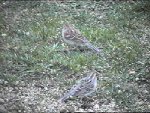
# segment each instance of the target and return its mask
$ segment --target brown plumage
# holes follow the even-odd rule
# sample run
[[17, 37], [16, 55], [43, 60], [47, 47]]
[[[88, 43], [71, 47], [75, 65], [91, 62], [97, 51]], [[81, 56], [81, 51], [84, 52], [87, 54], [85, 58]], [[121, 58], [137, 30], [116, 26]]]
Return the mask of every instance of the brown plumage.
[[93, 50], [93, 51], [100, 52], [100, 50], [96, 47], [91, 44], [86, 38], [87, 37], [82, 36], [81, 32], [73, 27], [73, 25], [67, 24], [66, 23], [63, 27], [62, 32], [62, 37], [65, 42], [73, 46], [82, 46], [80, 47], [85, 46]]

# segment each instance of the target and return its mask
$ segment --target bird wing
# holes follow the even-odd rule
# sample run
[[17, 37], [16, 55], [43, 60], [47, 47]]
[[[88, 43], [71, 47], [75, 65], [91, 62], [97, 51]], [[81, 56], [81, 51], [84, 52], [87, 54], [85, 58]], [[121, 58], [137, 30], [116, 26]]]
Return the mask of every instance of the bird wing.
[[76, 84], [71, 88], [67, 94], [71, 95], [69, 96], [74, 96], [76, 92], [81, 86], [80, 85], [82, 84], [79, 83], [77, 84]]
[[93, 91], [94, 85], [91, 83], [87, 83], [82, 85], [82, 83], [79, 88], [78, 86], [78, 90], [77, 88], [75, 92], [74, 91], [74, 96], [86, 96], [92, 93]]
[[68, 92], [64, 94], [64, 96], [59, 99], [62, 101], [63, 101], [70, 97], [70, 96], [74, 96], [74, 95], [76, 91], [80, 86], [79, 84], [75, 84]]
[[87, 40], [88, 39], [84, 37], [78, 30], [74, 30], [74, 34], [73, 32], [74, 36], [74, 37], [75, 38], [71, 39], [78, 43], [83, 44], [90, 42]]
[[90, 76], [86, 77], [80, 80], [80, 87], [77, 88], [74, 94], [76, 96], [85, 96], [90, 94], [94, 91], [96, 86], [95, 85], [96, 81], [97, 83], [97, 79], [93, 78], [90, 78], [93, 76]]
[[65, 37], [66, 39], [76, 43], [76, 44], [83, 45], [89, 41], [84, 37], [82, 35], [80, 31], [76, 29], [72, 28], [69, 28], [71, 29], [67, 29], [69, 30], [65, 32]]
[[80, 80], [74, 85], [73, 86], [68, 92], [68, 93], [65, 94], [61, 99], [61, 101], [63, 101], [70, 97], [71, 96], [81, 96], [79, 97], [87, 96], [94, 92], [96, 90], [97, 82], [97, 77], [96, 76], [92, 77], [94, 76], [87, 76], [89, 77], [85, 77]]

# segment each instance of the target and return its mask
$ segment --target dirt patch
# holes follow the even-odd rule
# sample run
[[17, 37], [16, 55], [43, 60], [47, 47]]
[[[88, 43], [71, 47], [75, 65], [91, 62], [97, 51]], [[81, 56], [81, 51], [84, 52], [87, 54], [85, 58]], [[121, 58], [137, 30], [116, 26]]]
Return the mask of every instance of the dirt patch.
[[21, 112], [28, 113], [38, 113], [42, 112], [46, 113], [50, 112], [67, 111], [90, 111], [101, 111], [99, 112], [106, 111], [111, 111], [109, 112], [116, 111], [120, 111], [114, 100], [108, 100], [103, 98], [101, 99], [97, 99], [97, 95], [95, 95], [91, 97], [88, 98], [92, 100], [87, 101], [89, 102], [83, 102], [85, 101], [78, 98], [74, 98], [72, 101], [71, 99], [69, 100], [65, 103], [61, 103], [58, 101], [61, 96], [62, 96], [64, 91], [62, 91], [60, 87], [59, 88], [58, 83], [52, 83], [50, 78], [46, 77], [45, 79], [35, 80], [29, 83], [23, 81], [17, 82], [17, 84], [13, 86], [8, 85], [4, 84], [0, 86], [1, 87], [0, 98], [0, 104], [1, 102], [0, 110], [4, 112], [11, 113], [17, 113]]

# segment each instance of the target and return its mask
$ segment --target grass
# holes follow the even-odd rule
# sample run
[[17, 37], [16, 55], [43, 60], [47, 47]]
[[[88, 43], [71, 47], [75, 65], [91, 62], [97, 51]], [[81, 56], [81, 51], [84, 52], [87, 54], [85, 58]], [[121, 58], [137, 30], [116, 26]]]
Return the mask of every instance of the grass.
[[[3, 43], [1, 50], [0, 61], [2, 62], [1, 71], [2, 78], [10, 83], [28, 76], [38, 76], [38, 74], [46, 73], [52, 77], [60, 73], [61, 73], [57, 80], [65, 79], [61, 76], [67, 76], [67, 73], [76, 73], [74, 76], [78, 73], [82, 73], [86, 70], [95, 69], [101, 72], [105, 76], [110, 78], [99, 83], [104, 87], [103, 89], [103, 93], [110, 97], [114, 98], [120, 108], [126, 111], [149, 111], [148, 105], [142, 105], [145, 107], [141, 108], [141, 105], [135, 104], [138, 97], [138, 89], [137, 80], [149, 79], [149, 52], [150, 48], [149, 31], [150, 30], [149, 23], [149, 10], [150, 2], [139, 1], [131, 3], [129, 2], [120, 2], [98, 1], [100, 2], [93, 1], [63, 2], [65, 3], [55, 2], [30, 2], [18, 1], [14, 2], [15, 6], [11, 5], [6, 11], [11, 14], [11, 18], [3, 12], [1, 15], [6, 18], [7, 28], [2, 24], [4, 20], [1, 20], [1, 42]], [[106, 60], [90, 52], [71, 51], [68, 53], [57, 51], [62, 51], [68, 47], [61, 39], [61, 31], [62, 25], [67, 22], [74, 24], [82, 33], [85, 36], [95, 45], [99, 47], [103, 47], [103, 51], [106, 55]], [[64, 84], [68, 84], [68, 82], [63, 80]]]

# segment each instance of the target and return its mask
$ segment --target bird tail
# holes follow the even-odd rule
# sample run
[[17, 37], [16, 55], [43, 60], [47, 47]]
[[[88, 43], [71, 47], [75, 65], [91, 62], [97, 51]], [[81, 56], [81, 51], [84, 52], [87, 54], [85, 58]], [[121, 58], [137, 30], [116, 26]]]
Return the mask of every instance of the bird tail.
[[58, 100], [61, 102], [63, 102], [70, 97], [70, 94], [66, 94]]
[[92, 50], [97, 52], [98, 54], [100, 51], [100, 49], [99, 49], [91, 44], [92, 43], [88, 43], [86, 44], [88, 48], [92, 49]]

